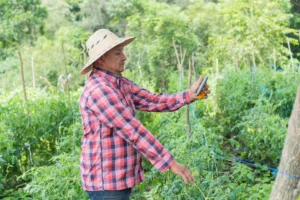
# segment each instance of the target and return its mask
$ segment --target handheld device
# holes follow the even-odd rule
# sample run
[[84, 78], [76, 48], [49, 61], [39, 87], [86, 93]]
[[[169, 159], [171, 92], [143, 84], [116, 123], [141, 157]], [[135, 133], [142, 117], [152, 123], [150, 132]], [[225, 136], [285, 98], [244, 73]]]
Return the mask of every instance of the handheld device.
[[208, 77], [204, 77], [198, 88], [196, 92], [197, 96], [199, 96], [204, 87], [205, 86], [208, 79]]

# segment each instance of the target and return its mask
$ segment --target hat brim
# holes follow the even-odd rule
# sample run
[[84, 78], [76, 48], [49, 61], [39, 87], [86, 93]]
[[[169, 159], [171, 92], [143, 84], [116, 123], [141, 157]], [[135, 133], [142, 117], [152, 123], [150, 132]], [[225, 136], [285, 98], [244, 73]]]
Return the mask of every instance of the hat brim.
[[121, 38], [119, 39], [114, 43], [109, 46], [105, 49], [99, 52], [99, 54], [98, 54], [92, 58], [89, 59], [89, 60], [84, 66], [80, 73], [81, 75], [85, 75], [87, 73], [92, 70], [93, 66], [92, 64], [99, 58], [107, 52], [113, 48], [119, 45], [127, 45], [132, 42], [135, 38], [136, 37], [124, 37], [126, 38]]

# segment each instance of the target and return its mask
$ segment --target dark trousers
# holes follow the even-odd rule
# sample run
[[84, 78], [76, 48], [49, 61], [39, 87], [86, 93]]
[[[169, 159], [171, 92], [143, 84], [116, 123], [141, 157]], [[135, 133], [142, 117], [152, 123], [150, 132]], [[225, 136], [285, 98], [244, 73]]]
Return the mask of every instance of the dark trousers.
[[131, 188], [127, 189], [121, 190], [110, 191], [108, 190], [102, 191], [86, 191], [88, 195], [90, 200], [129, 200], [131, 191]]

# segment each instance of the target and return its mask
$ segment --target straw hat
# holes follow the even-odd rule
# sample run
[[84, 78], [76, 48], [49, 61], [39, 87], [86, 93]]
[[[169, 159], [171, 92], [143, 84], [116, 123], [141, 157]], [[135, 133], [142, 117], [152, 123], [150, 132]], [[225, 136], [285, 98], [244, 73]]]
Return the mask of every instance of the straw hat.
[[81, 70], [80, 74], [83, 75], [87, 73], [92, 70], [93, 64], [95, 61], [107, 52], [113, 48], [121, 44], [125, 46], [126, 45], [133, 41], [136, 37], [131, 37], [119, 38], [113, 33], [110, 31], [106, 29], [100, 29], [97, 31], [87, 40], [86, 45], [89, 57], [89, 61], [85, 64], [84, 68]]

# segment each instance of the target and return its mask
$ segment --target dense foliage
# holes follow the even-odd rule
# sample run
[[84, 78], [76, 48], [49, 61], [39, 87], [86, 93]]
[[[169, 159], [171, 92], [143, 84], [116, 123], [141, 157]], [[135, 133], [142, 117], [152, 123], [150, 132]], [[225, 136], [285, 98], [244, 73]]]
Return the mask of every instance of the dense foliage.
[[[143, 122], [173, 154], [176, 159], [189, 167], [197, 180], [194, 184], [187, 186], [176, 176], [170, 173], [160, 174], [145, 160], [145, 168], [147, 172], [147, 181], [137, 186], [133, 198], [138, 199], [146, 198], [151, 196], [155, 199], [171, 199], [177, 197], [181, 199], [202, 199], [215, 197], [223, 199], [251, 196], [254, 200], [268, 197], [274, 178], [268, 168], [255, 168], [232, 161], [232, 158], [242, 158], [272, 167], [277, 166], [286, 132], [287, 120], [292, 108], [292, 104], [299, 79], [295, 79], [295, 73], [266, 70], [258, 70], [253, 73], [246, 71], [241, 71], [237, 73], [230, 71], [224, 73], [223, 77], [216, 77], [211, 74], [210, 80], [214, 93], [209, 100], [195, 103], [189, 106], [192, 131], [191, 137], [187, 137], [187, 127], [185, 119], [185, 109], [172, 113], [139, 113], [139, 117]], [[79, 97], [79, 92], [72, 92], [70, 98], [62, 92], [51, 90], [42, 91], [32, 91], [28, 94], [32, 96], [25, 106], [19, 93], [2, 93], [1, 108], [1, 157], [2, 191], [5, 195], [16, 196], [21, 195], [36, 199], [58, 199], [62, 197], [69, 199], [87, 198], [80, 186], [79, 171], [79, 154], [81, 129], [79, 116], [76, 101]], [[8, 188], [22, 188], [26, 187], [18, 193]], [[281, 81], [284, 76], [286, 81]]]
[[[138, 112], [139, 119], [172, 153], [177, 161], [187, 166], [196, 178], [196, 182], [186, 186], [179, 177], [169, 172], [161, 174], [145, 159], [144, 164], [147, 180], [134, 189], [131, 199], [268, 199], [275, 175], [269, 167], [277, 167], [281, 154], [288, 121], [293, 105], [296, 89], [300, 85], [299, 70], [299, 36], [298, 32], [300, 11], [297, 6], [297, 1], [279, 0], [241, 0], [201, 1], [187, 0], [183, 1], [171, 0], [114, 0], [108, 1], [86, 0], [36, 0], [16, 1], [0, 0], [0, 103], [0, 199], [87, 199], [87, 195], [82, 189], [79, 174], [80, 139], [82, 134], [78, 102], [86, 77], [79, 75], [79, 71], [87, 59], [83, 44], [92, 32], [100, 28], [108, 28], [120, 35], [133, 35], [138, 38], [126, 48], [127, 62], [125, 76], [153, 92], [175, 93], [188, 88], [188, 70], [190, 65], [193, 82], [200, 73], [209, 76], [209, 83], [212, 93], [207, 100], [196, 102], [173, 113], [154, 113]], [[24, 100], [20, 72], [20, 63], [23, 63], [27, 100]], [[188, 110], [189, 122], [185, 121]], [[191, 128], [190, 137], [188, 131], [189, 124]], [[246, 165], [238, 161], [248, 161]], [[16, 53], [20, 53], [22, 60]]]

